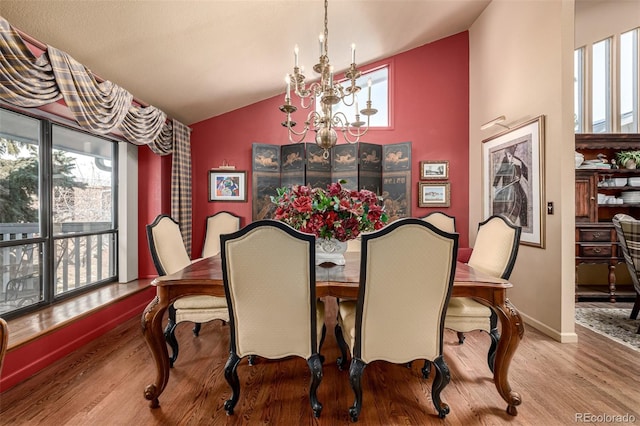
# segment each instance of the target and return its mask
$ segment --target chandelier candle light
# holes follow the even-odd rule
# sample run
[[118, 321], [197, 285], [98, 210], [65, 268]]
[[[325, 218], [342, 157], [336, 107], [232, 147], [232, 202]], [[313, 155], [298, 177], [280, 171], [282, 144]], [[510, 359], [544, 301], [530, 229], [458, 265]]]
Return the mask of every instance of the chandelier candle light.
[[[361, 76], [361, 72], [356, 68], [355, 57], [355, 44], [351, 44], [351, 64], [345, 73], [345, 78], [351, 83], [345, 87], [339, 83], [334, 83], [334, 71], [328, 56], [328, 21], [327, 16], [328, 0], [324, 1], [324, 33], [319, 36], [320, 57], [318, 62], [312, 69], [320, 75], [320, 80], [312, 83], [307, 88], [303, 67], [299, 67], [299, 50], [297, 44], [294, 49], [294, 65], [293, 74], [287, 74], [285, 78], [286, 88], [285, 103], [278, 108], [286, 114], [286, 121], [280, 123], [288, 129], [289, 140], [294, 143], [300, 143], [305, 139], [307, 132], [311, 130], [316, 132], [315, 141], [324, 151], [323, 156], [328, 159], [329, 149], [336, 145], [338, 137], [334, 127], [340, 127], [344, 138], [347, 143], [355, 143], [369, 130], [369, 117], [377, 113], [377, 109], [372, 108], [371, 95], [371, 79], [368, 80], [368, 96], [365, 109], [358, 110], [358, 102], [357, 95], [361, 88], [356, 84], [356, 80]], [[297, 123], [292, 120], [291, 114], [297, 111], [297, 107], [291, 103], [291, 87], [300, 99], [300, 106], [304, 109], [312, 109], [307, 116], [303, 129], [299, 132], [292, 129]], [[354, 106], [355, 112], [355, 121], [349, 122], [346, 115], [342, 112], [333, 113], [333, 105], [341, 102], [348, 107]], [[315, 105], [319, 98], [321, 113], [316, 111]], [[361, 121], [360, 114], [367, 116], [367, 122]]]

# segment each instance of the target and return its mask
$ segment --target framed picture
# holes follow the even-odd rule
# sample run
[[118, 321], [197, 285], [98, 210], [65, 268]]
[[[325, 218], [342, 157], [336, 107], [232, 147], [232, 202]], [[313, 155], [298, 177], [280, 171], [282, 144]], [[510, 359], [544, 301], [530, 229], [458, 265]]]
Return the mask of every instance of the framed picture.
[[545, 217], [543, 212], [544, 200], [544, 116], [542, 115], [482, 141], [482, 160], [483, 210], [485, 219], [493, 215], [501, 215], [509, 219], [515, 224], [522, 227], [521, 243], [544, 249], [544, 223]]
[[431, 183], [419, 182], [419, 190], [418, 207], [450, 207], [450, 185], [448, 182], [438, 183]]
[[236, 201], [243, 202], [247, 200], [247, 194], [246, 171], [214, 169], [209, 171], [209, 201]]
[[445, 160], [440, 161], [420, 161], [420, 180], [447, 180], [449, 176], [449, 161]]

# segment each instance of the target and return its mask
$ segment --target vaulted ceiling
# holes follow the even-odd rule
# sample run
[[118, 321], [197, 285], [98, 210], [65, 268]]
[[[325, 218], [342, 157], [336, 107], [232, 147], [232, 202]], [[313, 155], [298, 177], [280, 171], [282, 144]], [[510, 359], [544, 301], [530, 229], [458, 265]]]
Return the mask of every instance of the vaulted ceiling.
[[[318, 35], [323, 31], [324, 7], [321, 0], [262, 0], [246, 1], [218, 0], [76, 1], [0, 0], [0, 14], [13, 26], [45, 44], [53, 46], [67, 53], [105, 80], [110, 80], [131, 92], [135, 98], [157, 107], [186, 124], [192, 124], [285, 92], [284, 77], [293, 68], [293, 46], [299, 44], [300, 62], [309, 73], [319, 56]], [[468, 29], [491, 0], [330, 0], [328, 9], [329, 57], [338, 73], [349, 66], [351, 42], [357, 44], [356, 59], [359, 66], [379, 60]]]

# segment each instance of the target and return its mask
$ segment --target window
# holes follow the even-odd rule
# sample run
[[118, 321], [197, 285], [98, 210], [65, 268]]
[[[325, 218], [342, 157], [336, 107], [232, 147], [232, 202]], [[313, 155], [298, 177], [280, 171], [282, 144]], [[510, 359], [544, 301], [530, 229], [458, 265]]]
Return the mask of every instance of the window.
[[584, 106], [582, 100], [584, 97], [584, 48], [574, 50], [574, 132], [580, 132], [584, 125], [585, 115]]
[[[372, 103], [372, 108], [379, 110], [375, 115], [371, 115], [369, 123], [370, 127], [389, 127], [389, 103], [388, 78], [389, 70], [387, 66], [381, 68], [365, 72], [356, 80], [356, 84], [361, 88], [353, 105], [347, 107], [343, 102], [333, 106], [333, 113], [341, 112], [345, 114], [350, 123], [355, 121], [355, 110], [361, 110], [367, 107], [366, 103], [369, 97], [368, 80], [372, 81], [370, 96]], [[340, 82], [345, 88], [350, 81], [344, 80]], [[366, 122], [368, 117], [360, 115], [360, 120]], [[316, 109], [320, 108], [320, 102], [316, 102]]]
[[611, 119], [611, 75], [610, 71], [611, 67], [611, 48], [610, 50], [611, 39], [606, 39], [593, 45], [592, 52], [592, 133], [612, 132]]
[[638, 42], [639, 30], [637, 29], [621, 34], [620, 40], [620, 127], [622, 132], [629, 133], [636, 133], [639, 131], [638, 118], [638, 77], [639, 73], [638, 62]]
[[614, 132], [633, 133], [638, 132], [639, 126], [638, 112], [639, 82], [640, 77], [638, 72], [639, 42], [638, 42], [640, 30], [636, 29], [620, 34], [616, 34], [604, 40], [574, 50], [574, 112], [576, 132], [610, 133]]
[[43, 120], [0, 109], [0, 272], [2, 279], [0, 298], [0, 314], [12, 316], [100, 284], [116, 280], [117, 262], [116, 255], [117, 233], [115, 217], [115, 169], [117, 162], [114, 142]]

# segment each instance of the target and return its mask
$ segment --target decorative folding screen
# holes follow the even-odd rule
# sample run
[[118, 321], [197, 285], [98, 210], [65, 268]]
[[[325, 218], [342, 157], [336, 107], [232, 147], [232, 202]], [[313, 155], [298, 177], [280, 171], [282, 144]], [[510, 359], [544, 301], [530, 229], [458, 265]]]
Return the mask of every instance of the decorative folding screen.
[[257, 220], [273, 217], [274, 208], [270, 201], [270, 196], [275, 195], [278, 187], [305, 184], [314, 187], [326, 188], [328, 184], [345, 179], [344, 187], [352, 190], [367, 189], [383, 197], [383, 201], [391, 220], [410, 215], [411, 184], [411, 142], [387, 145], [380, 145], [361, 142], [362, 143], [338, 145], [331, 149], [329, 159], [323, 156], [324, 151], [314, 143], [305, 143], [279, 146], [277, 145], [254, 143], [252, 147], [252, 219]]

